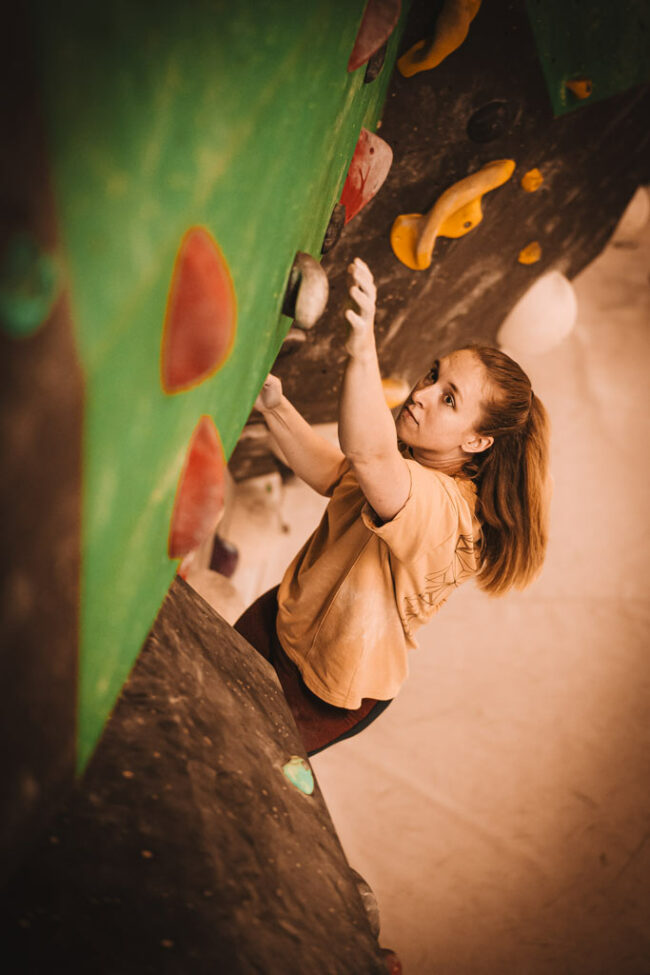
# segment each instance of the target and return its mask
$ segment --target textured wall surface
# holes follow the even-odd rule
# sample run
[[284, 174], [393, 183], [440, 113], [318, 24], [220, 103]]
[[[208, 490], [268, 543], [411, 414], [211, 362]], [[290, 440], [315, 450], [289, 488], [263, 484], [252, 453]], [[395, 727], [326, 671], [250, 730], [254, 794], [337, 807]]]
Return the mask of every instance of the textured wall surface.
[[[0, 680], [6, 693], [0, 717], [3, 762], [0, 795], [0, 860], [3, 874], [9, 870], [42, 817], [49, 815], [52, 801], [73, 776], [76, 754], [76, 731], [81, 533], [83, 377], [78, 358], [69, 301], [64, 296], [57, 301], [44, 327], [17, 337], [0, 328], [0, 535], [4, 544], [0, 578]], [[0, 87], [16, 96], [0, 100], [0, 129], [10, 134], [10, 150], [0, 153], [0, 261], [4, 258], [11, 241], [28, 233], [42, 253], [56, 252], [59, 241], [38, 86], [31, 68], [29, 36], [16, 8], [11, 9], [0, 37]], [[38, 289], [26, 288], [23, 296], [39, 300]]]
[[8, 889], [3, 907], [4, 944], [18, 971], [59, 971], [204, 973], [213, 972], [303, 975], [349, 972], [380, 975], [386, 970], [362, 901], [317, 784], [309, 795], [288, 781], [282, 769], [292, 756], [307, 757], [272, 667], [181, 580], [175, 581], [82, 781]]
[[[431, 30], [442, 3], [405, 3], [402, 21], [389, 45], [386, 68], [371, 85], [345, 70], [364, 4], [344, 2], [193, 2], [191, 12], [174, 2], [89, 6], [70, 0], [55, 7], [33, 0], [28, 21], [16, 7], [0, 41], [8, 97], [0, 109], [10, 151], [2, 155], [0, 261], [18, 233], [30, 231], [43, 253], [58, 258], [60, 293], [41, 329], [20, 338], [1, 333], [3, 508], [3, 681], [7, 691], [2, 730], [7, 752], [3, 800], [3, 848], [10, 857], [64, 780], [87, 761], [176, 571], [167, 551], [170, 516], [188, 442], [201, 414], [211, 414], [229, 456], [290, 323], [280, 309], [295, 250], [318, 254], [361, 127], [376, 128], [393, 149], [394, 165], [376, 198], [351, 221], [324, 260], [332, 291], [327, 313], [296, 350], [276, 360], [288, 394], [310, 421], [334, 420], [343, 361], [345, 278], [348, 261], [358, 253], [370, 263], [379, 285], [377, 332], [383, 372], [411, 382], [434, 355], [472, 339], [493, 340], [504, 316], [535, 279], [552, 268], [572, 277], [599, 253], [636, 185], [648, 179], [648, 89], [638, 86], [555, 119], [524, 0], [495, 0], [482, 6], [465, 43], [436, 69], [407, 79], [391, 71], [395, 56]], [[238, 305], [237, 339], [224, 368], [187, 392], [166, 396], [159, 380], [162, 331], [175, 256], [185, 231], [203, 225], [216, 238], [231, 271]], [[411, 271], [396, 260], [388, 239], [398, 213], [426, 212], [446, 188], [498, 157], [516, 162], [513, 179], [484, 198], [484, 221], [460, 240], [439, 239], [428, 271]], [[268, 469], [274, 462], [244, 437], [230, 464], [237, 478]], [[469, 130], [477, 112], [497, 113], [491, 141], [477, 142]], [[523, 191], [519, 180], [532, 166], [540, 168], [545, 181], [534, 195]], [[516, 256], [533, 239], [540, 243], [541, 261], [523, 267]]]

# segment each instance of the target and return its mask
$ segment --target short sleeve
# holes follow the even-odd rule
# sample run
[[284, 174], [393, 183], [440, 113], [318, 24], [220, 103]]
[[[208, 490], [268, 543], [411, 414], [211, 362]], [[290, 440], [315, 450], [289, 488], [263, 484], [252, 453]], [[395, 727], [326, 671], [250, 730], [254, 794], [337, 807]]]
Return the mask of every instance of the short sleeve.
[[374, 511], [367, 502], [362, 507], [361, 516], [365, 526], [386, 543], [394, 556], [401, 562], [409, 562], [417, 558], [425, 549], [429, 551], [457, 537], [459, 525], [459, 511], [452, 492], [456, 490], [452, 479], [447, 476], [411, 460], [407, 461], [411, 482], [407, 500], [398, 513], [388, 522], [378, 522]]
[[334, 479], [331, 484], [324, 493], [324, 496], [331, 498], [336, 488], [337, 488], [345, 474], [351, 470], [351, 465], [347, 457], [344, 457], [337, 471]]

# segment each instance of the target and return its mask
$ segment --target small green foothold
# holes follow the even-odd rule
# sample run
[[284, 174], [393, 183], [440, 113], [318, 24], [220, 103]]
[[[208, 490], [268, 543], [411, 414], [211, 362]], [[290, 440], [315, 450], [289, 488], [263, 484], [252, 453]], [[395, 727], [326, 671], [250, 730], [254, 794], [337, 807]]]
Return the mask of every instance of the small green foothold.
[[10, 241], [0, 263], [0, 323], [4, 331], [14, 338], [30, 337], [47, 319], [62, 288], [62, 272], [56, 256], [42, 251], [36, 241], [28, 233], [19, 233]]
[[303, 759], [297, 756], [292, 756], [289, 762], [283, 766], [283, 772], [286, 778], [297, 788], [306, 795], [311, 795], [314, 790], [314, 782], [313, 775], [309, 766]]

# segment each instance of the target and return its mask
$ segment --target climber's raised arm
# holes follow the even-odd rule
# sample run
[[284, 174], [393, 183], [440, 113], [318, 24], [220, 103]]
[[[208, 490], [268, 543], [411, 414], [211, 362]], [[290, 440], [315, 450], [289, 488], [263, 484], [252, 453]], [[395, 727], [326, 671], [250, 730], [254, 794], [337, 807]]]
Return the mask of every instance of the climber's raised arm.
[[342, 450], [351, 464], [363, 493], [376, 514], [384, 521], [392, 519], [407, 501], [410, 487], [410, 478], [406, 462], [399, 452], [395, 424], [383, 393], [374, 335], [374, 322], [376, 291], [372, 274], [364, 262], [357, 257], [349, 269], [351, 279], [350, 296], [358, 308], [346, 311], [346, 318], [351, 328], [346, 346], [348, 358], [341, 390], [339, 413], [339, 437]]
[[345, 458], [342, 451], [318, 434], [301, 415], [283, 393], [281, 381], [273, 375], [269, 375], [263, 385], [254, 407], [262, 413], [267, 427], [290, 467], [302, 480], [319, 493], [326, 495], [336, 480]]

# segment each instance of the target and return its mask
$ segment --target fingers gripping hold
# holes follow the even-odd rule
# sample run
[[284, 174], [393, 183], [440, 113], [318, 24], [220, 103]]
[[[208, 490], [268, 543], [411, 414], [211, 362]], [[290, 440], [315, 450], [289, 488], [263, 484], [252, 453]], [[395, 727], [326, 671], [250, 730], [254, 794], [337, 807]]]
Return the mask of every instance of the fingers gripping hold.
[[283, 393], [282, 388], [282, 384], [279, 378], [269, 374], [264, 382], [259, 394], [254, 405], [257, 410], [261, 412], [273, 409], [281, 402]]

